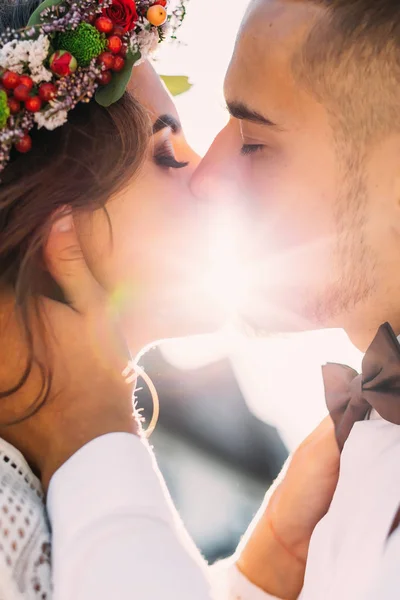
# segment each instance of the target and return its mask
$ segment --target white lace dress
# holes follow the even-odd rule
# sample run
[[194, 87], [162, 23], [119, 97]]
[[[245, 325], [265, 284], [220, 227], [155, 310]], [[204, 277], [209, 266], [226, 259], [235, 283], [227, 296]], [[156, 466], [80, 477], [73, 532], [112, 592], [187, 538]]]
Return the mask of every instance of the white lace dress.
[[0, 600], [51, 600], [50, 531], [45, 509], [43, 492], [39, 481], [34, 475], [20, 452], [0, 438]]

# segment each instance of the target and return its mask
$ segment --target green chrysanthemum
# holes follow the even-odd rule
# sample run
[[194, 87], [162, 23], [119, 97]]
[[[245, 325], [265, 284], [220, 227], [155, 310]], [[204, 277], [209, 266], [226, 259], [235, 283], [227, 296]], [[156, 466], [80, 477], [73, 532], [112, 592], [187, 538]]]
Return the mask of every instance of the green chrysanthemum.
[[87, 67], [90, 63], [92, 59], [100, 55], [106, 48], [107, 44], [105, 36], [98, 31], [95, 27], [87, 23], [83, 22], [74, 30], [61, 33], [57, 36], [56, 44], [57, 50], [64, 50], [70, 52], [76, 59], [80, 67]]
[[7, 123], [8, 119], [10, 115], [10, 110], [8, 104], [8, 98], [6, 93], [4, 90], [0, 90], [0, 128], [4, 128]]

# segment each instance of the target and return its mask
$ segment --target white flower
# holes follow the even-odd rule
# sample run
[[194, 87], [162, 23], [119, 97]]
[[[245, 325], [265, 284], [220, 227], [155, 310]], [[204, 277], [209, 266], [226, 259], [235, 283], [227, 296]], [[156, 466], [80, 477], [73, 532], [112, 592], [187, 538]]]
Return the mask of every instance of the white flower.
[[54, 103], [52, 108], [42, 112], [38, 112], [34, 114], [34, 118], [39, 128], [43, 127], [49, 130], [53, 130], [63, 125], [67, 120], [68, 115], [67, 111], [63, 109], [57, 110], [57, 103]]
[[32, 70], [42, 66], [47, 57], [49, 52], [50, 42], [49, 38], [43, 35], [40, 35], [37, 40], [30, 41], [29, 54], [29, 65]]
[[22, 74], [28, 66], [31, 77], [35, 83], [39, 83], [43, 81], [50, 81], [52, 78], [52, 73], [43, 66], [49, 52], [50, 42], [48, 36], [40, 35], [37, 40], [20, 41], [14, 40], [4, 45], [0, 50], [0, 67], [11, 70], [17, 73]]
[[42, 81], [50, 81], [52, 78], [52, 73], [44, 67], [44, 63], [48, 56], [50, 44], [49, 38], [41, 34], [37, 40], [32, 40], [30, 43], [28, 60], [32, 78], [35, 83], [39, 83]]
[[21, 74], [23, 71], [28, 60], [31, 41], [20, 41], [14, 40], [7, 43], [0, 49], [0, 66], [6, 69], [9, 69]]
[[141, 59], [134, 64], [137, 66], [144, 62], [150, 55], [154, 53], [158, 46], [159, 42], [159, 36], [157, 28], [153, 28], [149, 30], [144, 29], [138, 34], [134, 36], [132, 47], [133, 52], [140, 49], [141, 55]]
[[40, 66], [34, 70], [32, 70], [30, 75], [32, 79], [35, 83], [48, 82], [52, 80], [53, 76], [52, 72], [47, 69], [42, 65]]
[[162, 32], [164, 37], [166, 38], [170, 38], [170, 37], [173, 33], [173, 27], [172, 22], [171, 20], [167, 20], [164, 25], [161, 26]]

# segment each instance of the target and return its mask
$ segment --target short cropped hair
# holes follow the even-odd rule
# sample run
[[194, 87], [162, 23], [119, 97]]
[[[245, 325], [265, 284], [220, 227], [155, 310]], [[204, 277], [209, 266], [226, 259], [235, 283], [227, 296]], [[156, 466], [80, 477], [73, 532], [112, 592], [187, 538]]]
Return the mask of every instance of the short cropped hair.
[[294, 72], [321, 101], [340, 124], [343, 132], [359, 142], [366, 141], [373, 135], [384, 135], [389, 132], [400, 128], [400, 0], [305, 0], [326, 9], [313, 25], [302, 48], [294, 60]]

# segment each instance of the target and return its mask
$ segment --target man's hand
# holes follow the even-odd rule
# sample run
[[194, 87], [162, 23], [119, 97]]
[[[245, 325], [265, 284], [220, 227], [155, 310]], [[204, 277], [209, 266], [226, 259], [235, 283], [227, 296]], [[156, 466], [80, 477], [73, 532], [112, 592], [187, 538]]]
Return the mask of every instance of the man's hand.
[[[32, 313], [35, 355], [42, 364], [50, 366], [52, 376], [50, 394], [43, 406], [31, 417], [17, 424], [0, 428], [0, 435], [18, 448], [41, 477], [45, 488], [56, 470], [81, 447], [98, 436], [112, 432], [137, 433], [139, 429], [132, 406], [133, 382], [128, 386], [122, 374], [130, 358], [125, 342], [120, 332], [115, 314], [111, 311], [103, 291], [92, 276], [84, 260], [75, 231], [72, 215], [65, 215], [53, 225], [44, 252], [47, 268], [68, 299], [69, 305], [41, 298], [39, 306], [44, 328]], [[26, 412], [38, 393], [42, 380], [37, 362], [25, 386], [10, 398], [3, 400], [2, 419], [13, 420], [20, 418]], [[20, 325], [15, 317], [9, 332], [14, 344], [18, 338], [17, 332]], [[20, 348], [14, 350], [19, 357], [25, 352], [23, 335], [20, 335]]]
[[238, 550], [237, 566], [250, 581], [268, 593], [286, 600], [293, 600], [297, 598], [302, 588], [310, 539], [316, 525], [328, 510], [337, 484], [339, 473], [340, 455], [335, 436], [333, 422], [329, 416], [321, 424], [301, 445], [293, 455], [272, 489], [259, 513]]

